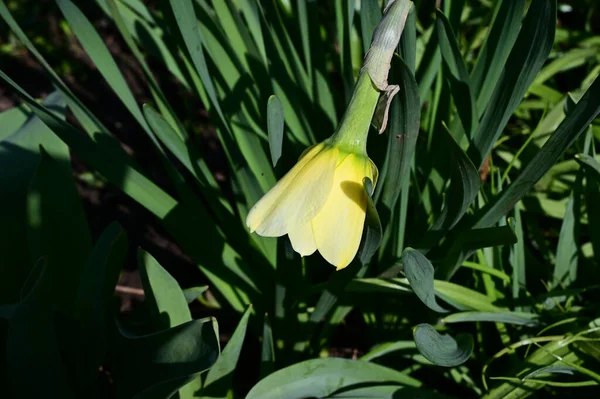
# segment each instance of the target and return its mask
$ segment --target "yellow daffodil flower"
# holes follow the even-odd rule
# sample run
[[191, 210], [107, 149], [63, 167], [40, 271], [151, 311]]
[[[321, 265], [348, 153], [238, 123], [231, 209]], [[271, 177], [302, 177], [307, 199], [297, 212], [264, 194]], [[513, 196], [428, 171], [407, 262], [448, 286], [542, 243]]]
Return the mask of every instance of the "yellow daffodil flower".
[[349, 105], [335, 134], [323, 142], [308, 149], [293, 168], [263, 197], [256, 203], [247, 216], [246, 223], [250, 231], [266, 237], [278, 237], [287, 234], [295, 251], [306, 257], [318, 250], [325, 259], [339, 270], [347, 266], [357, 254], [361, 239], [366, 215], [367, 195], [363, 185], [363, 178], [369, 178], [376, 185], [378, 173], [376, 166], [368, 157], [366, 152], [367, 134], [381, 94], [386, 100], [381, 132], [385, 129], [387, 118], [387, 108], [398, 87], [387, 85], [387, 79], [391, 58], [398, 43], [411, 2], [400, 0], [390, 2], [375, 33]]

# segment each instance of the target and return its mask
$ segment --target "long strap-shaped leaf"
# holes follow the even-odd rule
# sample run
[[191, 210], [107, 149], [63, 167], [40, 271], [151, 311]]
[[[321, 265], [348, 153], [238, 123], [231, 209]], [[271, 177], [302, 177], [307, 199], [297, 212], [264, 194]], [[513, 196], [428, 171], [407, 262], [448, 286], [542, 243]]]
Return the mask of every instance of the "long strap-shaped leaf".
[[508, 212], [558, 160], [565, 150], [570, 147], [579, 136], [600, 113], [600, 77], [595, 80], [575, 107], [522, 172], [502, 193], [492, 200], [488, 206], [478, 213], [475, 227], [488, 227], [492, 225]]
[[0, 0], [0, 14], [11, 30], [32, 54], [43, 67], [48, 74], [53, 84], [56, 88], [64, 97], [69, 107], [73, 112], [75, 116], [88, 134], [92, 135], [97, 132], [106, 133], [107, 129], [103, 125], [93, 114], [75, 95], [61, 79], [38, 51], [17, 23], [10, 13], [3, 0]]
[[474, 135], [468, 154], [476, 166], [481, 166], [504, 128], [546, 60], [551, 50], [555, 35], [556, 7], [556, 0], [533, 0], [516, 42], [508, 58], [504, 72], [497, 84], [477, 130]]
[[504, 69], [506, 61], [518, 35], [525, 7], [525, 0], [502, 0], [497, 2], [496, 8], [494, 11], [494, 18], [484, 44], [479, 54], [474, 68], [471, 75], [472, 88], [477, 98], [477, 106], [480, 116], [486, 108], [495, 86], [499, 79]]

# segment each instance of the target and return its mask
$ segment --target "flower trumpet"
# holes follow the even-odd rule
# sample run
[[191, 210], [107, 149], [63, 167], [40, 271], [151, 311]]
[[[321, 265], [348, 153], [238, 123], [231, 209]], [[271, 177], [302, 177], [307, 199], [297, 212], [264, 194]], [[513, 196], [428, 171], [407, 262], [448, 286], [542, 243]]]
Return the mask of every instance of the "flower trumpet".
[[411, 1], [397, 0], [389, 3], [375, 32], [358, 79], [354, 92], [347, 109], [335, 133], [328, 139], [306, 150], [297, 163], [277, 184], [256, 203], [247, 216], [246, 223], [251, 232], [268, 237], [278, 237], [287, 234], [295, 251], [304, 257], [318, 250], [325, 259], [339, 270], [347, 266], [357, 254], [361, 239], [366, 215], [367, 195], [363, 187], [363, 179], [367, 176], [376, 186], [378, 173], [377, 168], [367, 155], [366, 146], [369, 128], [378, 104], [383, 107], [380, 134], [385, 129], [388, 108], [392, 98], [398, 91], [398, 86], [388, 85], [387, 80], [391, 59], [396, 48], [409, 10], [412, 5]]

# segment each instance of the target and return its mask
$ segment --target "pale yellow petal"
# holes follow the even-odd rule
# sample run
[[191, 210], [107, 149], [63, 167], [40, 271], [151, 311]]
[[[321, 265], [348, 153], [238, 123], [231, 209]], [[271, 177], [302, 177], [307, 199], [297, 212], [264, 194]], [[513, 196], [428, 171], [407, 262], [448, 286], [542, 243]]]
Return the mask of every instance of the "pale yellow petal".
[[317, 249], [312, 229], [311, 221], [292, 230], [288, 233], [293, 249], [302, 256], [308, 256], [313, 254]]
[[333, 187], [327, 201], [312, 222], [314, 236], [318, 250], [325, 259], [339, 270], [347, 266], [355, 256], [360, 245], [366, 212], [366, 195], [363, 188], [362, 179], [366, 176], [372, 178], [371, 166], [366, 157], [350, 154], [336, 169], [334, 177]]
[[256, 231], [259, 235], [271, 237], [281, 236], [301, 225], [308, 223], [319, 211], [327, 199], [332, 186], [338, 151], [336, 147], [330, 147], [320, 144], [311, 149], [251, 210], [248, 215], [246, 222], [251, 232]]

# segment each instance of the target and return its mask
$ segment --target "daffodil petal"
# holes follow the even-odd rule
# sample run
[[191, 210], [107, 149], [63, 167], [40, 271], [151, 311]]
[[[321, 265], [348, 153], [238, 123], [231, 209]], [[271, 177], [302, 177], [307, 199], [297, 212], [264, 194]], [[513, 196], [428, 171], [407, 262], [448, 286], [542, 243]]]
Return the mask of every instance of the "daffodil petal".
[[317, 249], [311, 222], [308, 222], [303, 225], [299, 226], [292, 230], [288, 233], [293, 249], [302, 256], [308, 256], [313, 254]]
[[350, 154], [336, 169], [332, 188], [327, 201], [312, 222], [313, 231], [317, 247], [322, 256], [339, 270], [347, 266], [355, 256], [360, 245], [366, 212], [366, 204], [367, 200], [362, 181], [364, 177], [373, 178], [371, 165], [365, 157]]
[[338, 149], [321, 144], [312, 149], [250, 210], [246, 222], [251, 232], [255, 232], [262, 236], [275, 237], [284, 235], [297, 227], [308, 223], [319, 211], [327, 199], [332, 187], [335, 165], [338, 155]]

